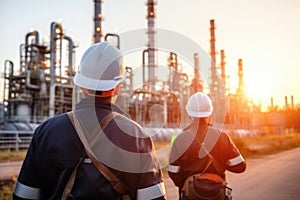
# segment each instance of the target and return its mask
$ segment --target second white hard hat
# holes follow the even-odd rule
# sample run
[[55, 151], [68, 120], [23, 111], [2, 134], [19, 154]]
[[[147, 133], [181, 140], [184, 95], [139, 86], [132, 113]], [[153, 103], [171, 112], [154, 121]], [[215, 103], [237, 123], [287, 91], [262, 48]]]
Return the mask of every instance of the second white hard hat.
[[186, 110], [189, 116], [197, 118], [203, 118], [207, 117], [211, 115], [213, 111], [213, 107], [211, 99], [205, 94], [201, 92], [196, 92], [198, 93], [193, 94], [188, 100], [186, 107]]
[[99, 91], [107, 91], [112, 89], [116, 87], [119, 83], [125, 79], [123, 57], [120, 51], [114, 46], [107, 42], [100, 42], [102, 43], [97, 43], [88, 48], [83, 55], [80, 63], [79, 68], [75, 75], [74, 80], [74, 84], [80, 87], [92, 90]]

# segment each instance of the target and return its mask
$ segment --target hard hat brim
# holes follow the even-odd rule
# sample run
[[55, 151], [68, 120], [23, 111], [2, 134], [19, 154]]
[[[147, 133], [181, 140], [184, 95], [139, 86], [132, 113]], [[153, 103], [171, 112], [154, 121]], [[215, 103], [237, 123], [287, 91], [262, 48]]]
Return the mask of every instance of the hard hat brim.
[[202, 118], [209, 117], [212, 113], [213, 112], [213, 108], [210, 109], [206, 112], [201, 112], [191, 111], [188, 106], [186, 106], [186, 110], [189, 116], [197, 118]]
[[114, 88], [119, 84], [126, 78], [126, 74], [123, 75], [116, 78], [114, 79], [116, 80], [98, 80], [92, 79], [83, 75], [79, 73], [76, 73], [73, 80], [74, 84], [80, 87], [92, 90], [99, 91], [106, 91], [110, 90]]

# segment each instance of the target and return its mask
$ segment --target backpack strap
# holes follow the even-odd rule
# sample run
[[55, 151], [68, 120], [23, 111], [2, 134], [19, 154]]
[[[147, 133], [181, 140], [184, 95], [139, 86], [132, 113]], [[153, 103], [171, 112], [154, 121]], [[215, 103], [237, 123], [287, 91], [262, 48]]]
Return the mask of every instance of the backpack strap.
[[203, 142], [201, 148], [204, 149], [204, 150], [207, 154], [209, 158], [212, 162], [213, 165], [220, 175], [221, 173], [224, 178], [225, 176], [225, 175], [224, 171], [217, 160], [215, 159], [213, 155], [209, 152], [208, 151], [205, 146], [205, 142], [204, 144]]
[[81, 163], [84, 158], [82, 157], [76, 165], [76, 166], [72, 172], [71, 176], [70, 176], [68, 181], [64, 189], [62, 196], [62, 200], [67, 200], [70, 194], [72, 189], [75, 182], [75, 180], [77, 172], [78, 167]]
[[[200, 144], [199, 157], [199, 158], [203, 158], [207, 155], [209, 158], [208, 166], [206, 166], [207, 168], [203, 171], [205, 172], [211, 163], [220, 175], [222, 175], [222, 177], [225, 177], [225, 175], [224, 171], [217, 160], [214, 157], [210, 152], [214, 146], [217, 142], [219, 138], [221, 133], [218, 131], [213, 131], [210, 129], [206, 129], [206, 134], [203, 140], [204, 140], [201, 144], [196, 134], [195, 139], [198, 144]], [[209, 151], [207, 148], [208, 145]]]
[[[101, 174], [111, 183], [113, 188], [118, 192], [123, 195], [122, 199], [126, 199], [130, 200], [129, 192], [129, 188], [114, 174], [104, 165], [96, 158], [94, 154], [91, 150], [91, 148], [85, 137], [85, 135], [82, 127], [76, 115], [73, 111], [71, 111], [67, 113], [69, 118], [79, 137], [84, 146], [85, 150], [86, 153]], [[82, 161], [79, 161], [67, 183], [65, 189], [63, 193], [63, 199], [66, 199], [70, 194], [72, 188], [74, 184], [77, 171], [77, 168], [81, 162]], [[103, 118], [100, 123], [100, 127], [104, 130], [111, 120], [117, 116], [119, 114], [115, 112], [111, 112]]]

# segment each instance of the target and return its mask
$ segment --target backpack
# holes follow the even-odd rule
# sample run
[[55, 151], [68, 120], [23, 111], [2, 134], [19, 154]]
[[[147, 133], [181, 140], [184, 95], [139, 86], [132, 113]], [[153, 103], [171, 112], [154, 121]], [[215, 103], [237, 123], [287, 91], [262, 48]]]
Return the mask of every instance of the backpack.
[[190, 200], [225, 200], [225, 191], [227, 183], [226, 182], [223, 178], [216, 174], [210, 173], [205, 172], [209, 166], [214, 161], [210, 160], [207, 165], [203, 171], [203, 172], [189, 176], [185, 181], [183, 188], [183, 192], [186, 197]]
[[[200, 152], [204, 152], [208, 156], [209, 160], [203, 171], [200, 173], [194, 174], [190, 176], [185, 180], [184, 185], [182, 190], [185, 196], [190, 200], [220, 200], [231, 199], [231, 188], [227, 187], [227, 183], [225, 179], [223, 179], [220, 175], [212, 173], [207, 173], [206, 171], [212, 163], [219, 174], [225, 174], [218, 162], [210, 153], [206, 148], [204, 143], [202, 143], [201, 150], [204, 150], [199, 152], [200, 157]], [[199, 143], [197, 139], [195, 140]]]

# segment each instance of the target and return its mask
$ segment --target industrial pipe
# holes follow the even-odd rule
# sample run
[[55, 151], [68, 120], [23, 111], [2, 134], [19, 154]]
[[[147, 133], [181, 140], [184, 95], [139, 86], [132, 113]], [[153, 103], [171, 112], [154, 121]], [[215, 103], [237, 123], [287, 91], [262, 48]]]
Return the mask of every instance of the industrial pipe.
[[30, 43], [29, 40], [30, 37], [33, 36], [35, 37], [35, 44], [39, 44], [39, 33], [36, 31], [32, 31], [28, 33], [27, 33], [25, 37], [25, 63], [27, 66], [28, 60], [28, 48]]
[[50, 81], [51, 85], [54, 84], [55, 80], [55, 73], [56, 55], [56, 41], [57, 39], [61, 39], [62, 33], [63, 32], [62, 29], [61, 25], [54, 22], [52, 22], [51, 25], [50, 43], [50, 76], [51, 80]]
[[117, 40], [117, 46], [116, 46], [119, 50], [120, 48], [120, 38], [118, 34], [111, 33], [107, 33], [105, 36], [105, 41], [108, 41], [108, 38], [111, 37], [115, 37]]
[[67, 40], [69, 45], [68, 46], [68, 51], [69, 49], [68, 56], [68, 75], [73, 75], [73, 54], [74, 44], [72, 39], [68, 36], [64, 36], [64, 40], [65, 39]]

